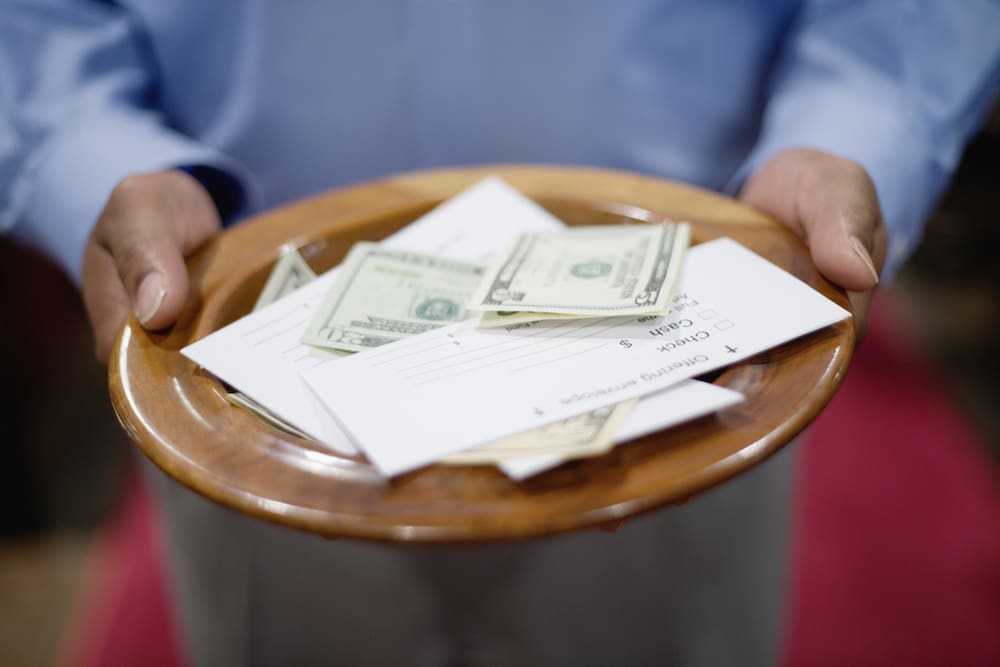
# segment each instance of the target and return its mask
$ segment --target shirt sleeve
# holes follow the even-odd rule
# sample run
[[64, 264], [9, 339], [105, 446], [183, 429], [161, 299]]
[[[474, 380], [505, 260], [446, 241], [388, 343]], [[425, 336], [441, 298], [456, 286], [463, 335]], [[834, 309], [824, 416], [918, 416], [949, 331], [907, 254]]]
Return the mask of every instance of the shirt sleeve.
[[982, 122], [997, 91], [1000, 69], [1000, 3], [988, 0], [886, 2], [879, 0], [813, 0], [807, 3], [789, 28], [783, 49], [778, 53], [764, 114], [759, 141], [733, 180], [731, 189], [738, 187], [753, 170], [775, 153], [794, 147], [815, 148], [857, 161], [867, 170], [875, 183], [889, 236], [889, 253], [883, 275], [890, 277], [917, 246], [926, 220], [956, 167], [965, 144]]
[[0, 231], [37, 248], [55, 260], [79, 284], [83, 246], [113, 187], [126, 175], [183, 165], [205, 165], [232, 175], [240, 183], [246, 176], [245, 170], [233, 160], [171, 128], [167, 117], [156, 107], [156, 68], [141, 29], [129, 15], [105, 3], [82, 0], [0, 0]]

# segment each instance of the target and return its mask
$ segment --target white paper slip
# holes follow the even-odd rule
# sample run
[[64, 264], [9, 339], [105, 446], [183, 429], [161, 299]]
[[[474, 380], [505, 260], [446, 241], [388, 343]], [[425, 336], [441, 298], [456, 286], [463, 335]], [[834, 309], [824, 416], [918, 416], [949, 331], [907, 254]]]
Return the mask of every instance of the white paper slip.
[[320, 359], [312, 355], [309, 347], [301, 344], [299, 339], [333, 281], [334, 272], [328, 272], [299, 290], [269, 305], [182, 349], [184, 355], [317, 441], [341, 453], [354, 454], [358, 451], [336, 423], [323, 415], [323, 409], [301, 381], [300, 371], [317, 366], [337, 362]]
[[[256, 312], [252, 313], [184, 348], [183, 354], [319, 442], [343, 453], [357, 453], [350, 440], [317, 402], [302, 381], [299, 371], [341, 362], [319, 358], [300, 339], [308, 323], [328, 292], [335, 276], [335, 268], [297, 291]], [[387, 239], [386, 246], [444, 255], [471, 261], [482, 261], [507, 244], [512, 236], [522, 231], [543, 231], [561, 228], [562, 222], [494, 176], [486, 179], [444, 203]]]
[[303, 376], [344, 429], [383, 473], [393, 475], [428, 464], [441, 456], [629, 398], [655, 392], [677, 382], [719, 368], [848, 317], [849, 313], [794, 277], [731, 240], [720, 239], [691, 248], [687, 254], [680, 286], [668, 315], [543, 322], [505, 329], [476, 329], [472, 321], [459, 323], [338, 361], [335, 366], [305, 370]]
[[[642, 398], [626, 419], [615, 438], [617, 445], [675, 425], [713, 413], [741, 402], [745, 397], [738, 392], [708, 383], [695, 380], [687, 380], [673, 386]], [[516, 480], [522, 480], [565, 462], [558, 456], [514, 457], [497, 466], [507, 475]]]

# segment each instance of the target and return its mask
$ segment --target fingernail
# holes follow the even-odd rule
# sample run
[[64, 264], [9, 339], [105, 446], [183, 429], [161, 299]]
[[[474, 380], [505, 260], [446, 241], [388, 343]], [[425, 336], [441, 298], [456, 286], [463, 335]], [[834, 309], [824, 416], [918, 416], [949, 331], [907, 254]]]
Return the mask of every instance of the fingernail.
[[165, 298], [166, 292], [162, 275], [154, 271], [142, 279], [137, 291], [135, 309], [135, 314], [141, 324], [145, 325], [155, 316]]
[[876, 286], [879, 282], [879, 276], [872, 259], [866, 247], [858, 237], [851, 237], [851, 241], [855, 254], [859, 257], [869, 270]]

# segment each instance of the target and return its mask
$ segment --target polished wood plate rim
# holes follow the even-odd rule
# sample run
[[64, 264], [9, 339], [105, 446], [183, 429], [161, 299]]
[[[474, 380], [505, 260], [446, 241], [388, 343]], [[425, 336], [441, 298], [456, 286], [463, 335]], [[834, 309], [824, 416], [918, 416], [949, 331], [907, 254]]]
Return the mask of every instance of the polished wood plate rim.
[[593, 169], [537, 166], [496, 166], [411, 173], [333, 191], [261, 214], [217, 237], [190, 260], [191, 291], [177, 324], [164, 332], [146, 333], [134, 319], [126, 323], [116, 343], [109, 366], [110, 396], [124, 430], [139, 449], [170, 477], [226, 507], [261, 519], [327, 536], [406, 542], [475, 542], [526, 538], [578, 530], [682, 501], [748, 470], [776, 452], [804, 428], [830, 400], [842, 380], [854, 348], [854, 330], [850, 319], [725, 369], [713, 382], [745, 393], [745, 402], [714, 415], [625, 444], [598, 458], [573, 462], [518, 484], [490, 466], [462, 467], [431, 466], [386, 482], [365, 461], [342, 457], [311, 443], [281, 433], [227, 402], [222, 384], [181, 355], [179, 349], [249, 312], [275, 259], [289, 246], [299, 248], [314, 269], [324, 270], [338, 263], [356, 240], [379, 240], [490, 173], [497, 175], [571, 225], [672, 219], [692, 221], [694, 243], [728, 235], [795, 275], [847, 309], [847, 296], [819, 275], [800, 240], [765, 216], [719, 194], [632, 173]]

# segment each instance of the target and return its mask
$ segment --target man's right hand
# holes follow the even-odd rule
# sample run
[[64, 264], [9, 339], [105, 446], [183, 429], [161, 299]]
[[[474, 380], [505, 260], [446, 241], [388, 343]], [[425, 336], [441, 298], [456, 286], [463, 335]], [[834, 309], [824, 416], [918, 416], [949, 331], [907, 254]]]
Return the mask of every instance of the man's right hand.
[[151, 330], [162, 329], [175, 321], [187, 296], [188, 282], [185, 258], [220, 231], [221, 223], [215, 204], [200, 183], [185, 172], [173, 170], [125, 177], [115, 188], [88, 239], [83, 258], [83, 298], [95, 338], [96, 356], [102, 365], [107, 362], [114, 339], [129, 313], [133, 313], [144, 327]]

